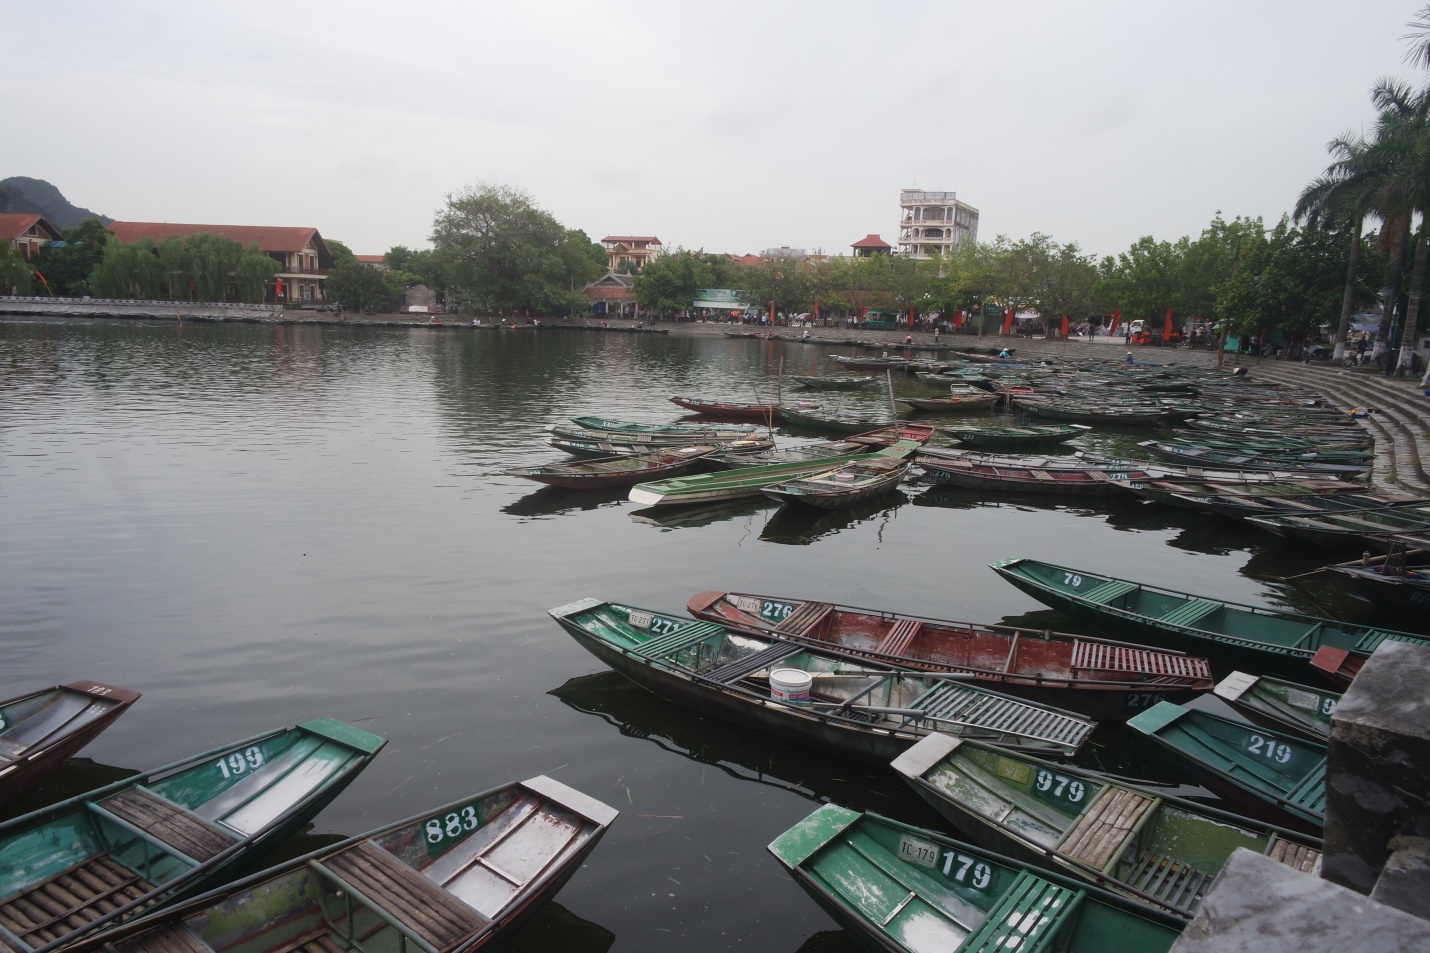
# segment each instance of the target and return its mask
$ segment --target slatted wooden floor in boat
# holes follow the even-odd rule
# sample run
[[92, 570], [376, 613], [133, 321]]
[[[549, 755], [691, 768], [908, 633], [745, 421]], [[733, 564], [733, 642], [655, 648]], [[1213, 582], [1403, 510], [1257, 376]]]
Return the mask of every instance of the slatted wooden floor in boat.
[[199, 862], [208, 860], [233, 844], [235, 840], [232, 836], [205, 822], [193, 813], [142, 788], [135, 787], [115, 795], [101, 802], [101, 807], [106, 811], [153, 836], [183, 855]]
[[1094, 727], [1094, 722], [1020, 701], [970, 689], [956, 683], [944, 682], [932, 688], [908, 707], [922, 711], [927, 718], [1020, 735], [1032, 739], [1059, 745], [1078, 747]]
[[[135, 873], [105, 855], [91, 857], [0, 903], [0, 925], [32, 948], [41, 946], [90, 922], [138, 898], [152, 889], [152, 885]], [[0, 932], [0, 947], [16, 949], [13, 943]]]
[[783, 620], [775, 628], [775, 632], [797, 635], [805, 635], [810, 631], [834, 609], [831, 604], [816, 602], [806, 602], [788, 617]]
[[1271, 846], [1267, 856], [1300, 871], [1312, 873], [1321, 856], [1321, 851], [1286, 840], [1278, 838]]
[[357, 894], [370, 900], [436, 949], [446, 948], [481, 927], [486, 921], [474, 910], [454, 897], [431, 880], [399, 861], [386, 851], [367, 841], [324, 861], [320, 866], [342, 884], [356, 889]]
[[1074, 670], [1100, 672], [1132, 672], [1177, 679], [1211, 679], [1211, 666], [1206, 659], [1103, 643], [1077, 641], [1074, 646], [1071, 665]]
[[1130, 838], [1137, 823], [1153, 804], [1153, 799], [1132, 791], [1109, 785], [1103, 789], [1095, 803], [1088, 808], [1062, 839], [1060, 850], [1073, 859], [1099, 870], [1105, 870]]

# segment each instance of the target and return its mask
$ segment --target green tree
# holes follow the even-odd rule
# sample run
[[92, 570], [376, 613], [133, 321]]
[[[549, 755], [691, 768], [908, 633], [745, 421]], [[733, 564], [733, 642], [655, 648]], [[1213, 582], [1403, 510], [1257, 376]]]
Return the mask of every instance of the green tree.
[[96, 295], [113, 298], [132, 297], [155, 299], [162, 297], [164, 287], [162, 271], [151, 240], [145, 239], [138, 242], [126, 244], [113, 239], [105, 246], [103, 260], [87, 280]]
[[548, 212], [538, 207], [528, 193], [508, 187], [480, 183], [451, 195], [434, 220], [432, 236], [434, 250], [448, 270], [453, 285], [466, 289], [469, 300], [477, 308], [498, 309], [548, 310], [568, 307], [581, 299], [581, 288], [599, 275], [579, 248], [584, 235], [568, 231]]
[[167, 291], [167, 296], [170, 300], [181, 301], [193, 300], [194, 294], [192, 279], [192, 259], [186, 239], [176, 236], [169, 236], [161, 241], [158, 247], [158, 252], [162, 275]]
[[268, 284], [281, 270], [279, 263], [255, 244], [249, 246], [240, 257], [236, 266], [234, 275], [240, 301], [248, 303], [263, 303]]
[[641, 307], [658, 314], [669, 314], [690, 310], [700, 289], [713, 287], [714, 271], [699, 254], [681, 249], [676, 249], [648, 263], [634, 280], [633, 295]]
[[226, 300], [230, 276], [235, 270], [243, 254], [243, 247], [236, 241], [214, 233], [200, 232], [190, 237], [187, 242], [191, 265], [191, 274], [198, 300], [209, 302], [221, 302]]
[[324, 242], [331, 257], [333, 267], [348, 263], [356, 263], [356, 256], [345, 243], [335, 240], [325, 239]]
[[62, 245], [48, 245], [42, 248], [35, 267], [44, 275], [51, 293], [59, 295], [83, 294], [89, 291], [88, 278], [104, 258], [105, 246], [111, 235], [97, 219], [90, 218], [62, 231]]
[[787, 314], [807, 311], [811, 307], [810, 286], [806, 270], [800, 262], [789, 260], [780, 260], [743, 268], [738, 289], [744, 292], [752, 307], [757, 307], [767, 312], [773, 302], [775, 312]]
[[34, 276], [33, 269], [17, 252], [10, 248], [8, 242], [2, 242], [0, 246], [0, 294], [27, 295], [32, 294]]
[[391, 305], [397, 296], [382, 271], [352, 261], [335, 267], [329, 274], [326, 283], [326, 295], [349, 310], [360, 311], [366, 308], [385, 309]]

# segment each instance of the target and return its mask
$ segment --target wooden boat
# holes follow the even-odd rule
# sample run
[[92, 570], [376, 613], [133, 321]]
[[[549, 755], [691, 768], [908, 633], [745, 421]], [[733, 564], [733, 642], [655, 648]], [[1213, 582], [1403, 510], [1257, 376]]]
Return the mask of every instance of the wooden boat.
[[[766, 465], [693, 475], [639, 484], [630, 490], [629, 500], [648, 506], [682, 505], [720, 500], [730, 500], [760, 495], [763, 488], [797, 478], [822, 473], [856, 458], [843, 456], [818, 460]], [[917, 441], [901, 441], [865, 456], [904, 461], [920, 447]]]
[[1387, 638], [1430, 646], [1430, 638], [1367, 626], [1359, 626], [1297, 613], [1231, 603], [1029, 559], [1013, 558], [994, 563], [991, 568], [1006, 580], [1048, 606], [1130, 640], [1204, 654], [1231, 667], [1295, 678], [1305, 675], [1307, 665], [1320, 647], [1331, 646], [1365, 658]]
[[862, 457], [854, 457], [839, 467], [765, 487], [760, 491], [766, 496], [779, 502], [812, 506], [824, 509], [835, 509], [852, 505], [893, 490], [904, 479], [911, 465], [907, 459], [878, 459], [866, 454]]
[[[932, 731], [977, 738], [997, 745], [1070, 756], [1078, 750], [1096, 723], [1071, 712], [1036, 706], [965, 683], [962, 676], [888, 668], [788, 641], [732, 631], [721, 625], [585, 598], [549, 613], [574, 639], [604, 663], [660, 697], [700, 712], [852, 758], [883, 764]], [[782, 696], [780, 686], [807, 677], [807, 702]]]
[[1076, 423], [1123, 426], [1154, 426], [1167, 422], [1169, 418], [1166, 410], [1161, 407], [1140, 405], [1109, 408], [1097, 408], [1090, 406], [1076, 406], [1066, 403], [1042, 403], [1024, 398], [1014, 400], [1017, 407], [1036, 417]]
[[1080, 635], [910, 616], [899, 613], [765, 595], [712, 591], [694, 595], [686, 606], [693, 616], [737, 629], [835, 651], [882, 664], [917, 670], [967, 673], [977, 685], [1034, 702], [1076, 711], [1100, 721], [1120, 721], [1163, 700], [1188, 701], [1214, 687], [1210, 665], [1205, 659]]
[[1417, 564], [1396, 563], [1392, 560], [1373, 562], [1358, 559], [1353, 563], [1327, 567], [1334, 581], [1349, 593], [1379, 606], [1393, 607], [1408, 612], [1423, 612], [1430, 604], [1430, 565], [1422, 561]]
[[81, 680], [32, 692], [0, 702], [0, 803], [18, 794], [58, 768], [109, 726], [141, 697], [140, 693], [88, 680]]
[[[601, 458], [613, 456], [665, 452], [691, 444], [679, 442], [660, 441], [652, 442], [636, 439], [631, 441], [598, 439], [581, 439], [554, 437], [547, 443], [554, 448], [559, 449], [573, 456], [589, 458]], [[722, 455], [768, 452], [775, 446], [774, 441], [751, 436], [733, 440], [703, 441], [701, 445], [715, 445]]]
[[688, 473], [697, 468], [703, 459], [721, 451], [721, 447], [714, 445], [698, 445], [632, 454], [624, 454], [576, 462], [514, 468], [502, 471], [506, 474], [565, 489], [592, 490], [629, 486], [657, 477], [669, 477]]
[[752, 425], [728, 425], [724, 427], [692, 427], [688, 432], [652, 433], [639, 433], [632, 431], [620, 431], [585, 429], [554, 424], [547, 427], [547, 431], [557, 438], [578, 441], [603, 441], [617, 443], [639, 443], [660, 447], [683, 446], [697, 444], [727, 442], [757, 438], [758, 433]]
[[965, 953], [1020, 950], [1095, 953], [1124, 950], [1139, 953], [1166, 953], [1178, 939], [1183, 921], [1057, 874], [1033, 869], [937, 833], [897, 822], [870, 812], [861, 813], [827, 803], [772, 842], [768, 848], [795, 880], [836, 922], [869, 949], [891, 953]]
[[960, 444], [978, 447], [1017, 447], [1066, 441], [1090, 432], [1092, 428], [1086, 425], [1072, 424], [1064, 425], [1009, 427], [987, 427], [939, 428], [942, 432]]
[[477, 794], [319, 850], [67, 948], [67, 953], [338, 953], [343, 950], [460, 953], [496, 946], [551, 898], [582, 865], [619, 812], [548, 777], [540, 776]]
[[897, 402], [917, 410], [934, 412], [955, 413], [988, 410], [993, 408], [998, 399], [995, 394], [982, 392], [963, 395], [952, 395], [948, 397], [930, 398], [897, 398]]
[[16, 952], [54, 949], [143, 913], [232, 881], [258, 858], [300, 829], [352, 781], [386, 743], [382, 738], [331, 719], [324, 718], [246, 739], [90, 792], [0, 824], [0, 936]]
[[843, 367], [876, 368], [902, 368], [912, 363], [908, 358], [900, 357], [860, 357], [837, 355], [829, 355], [829, 359]]
[[874, 382], [875, 378], [871, 376], [797, 376], [792, 379], [805, 387], [818, 390], [851, 390], [860, 389]]
[[1398, 501], [1365, 492], [1353, 493], [1338, 492], [1284, 496], [1260, 495], [1227, 495], [1216, 493], [1194, 493], [1175, 494], [1174, 499], [1183, 506], [1234, 518], [1247, 518], [1255, 516], [1314, 515], [1329, 513], [1356, 513], [1368, 510], [1380, 510], [1417, 505], [1418, 501]]
[[1344, 463], [1322, 462], [1313, 454], [1298, 455], [1294, 454], [1280, 455], [1246, 454], [1169, 441], [1144, 441], [1138, 445], [1156, 456], [1176, 462], [1246, 469], [1289, 470], [1325, 474], [1359, 475], [1370, 469], [1367, 463]]
[[752, 453], [723, 452], [711, 458], [711, 464], [727, 469], [837, 458], [867, 453], [872, 449], [891, 446], [900, 440], [913, 440], [922, 445], [933, 435], [933, 428], [926, 425], [907, 423], [900, 424], [848, 437], [844, 440], [809, 444], [798, 447]]
[[1128, 481], [1121, 487], [1141, 498], [1181, 508], [1198, 508], [1188, 497], [1215, 496], [1222, 501], [1255, 499], [1263, 497], [1282, 499], [1297, 499], [1320, 495], [1367, 492], [1363, 485], [1342, 480], [1328, 479], [1315, 479], [1284, 481], [1266, 480], [1243, 482], [1193, 480], [1180, 478]]
[[1259, 676], [1241, 672], [1233, 672], [1214, 687], [1215, 694], [1252, 722], [1275, 731], [1286, 732], [1323, 744], [1328, 743], [1331, 729], [1331, 718], [1339, 704], [1341, 694], [1326, 689], [1311, 687], [1266, 676]]
[[1379, 549], [1388, 549], [1388, 538], [1403, 534], [1416, 535], [1430, 533], [1430, 504], [1421, 502], [1414, 505], [1365, 510], [1356, 512], [1295, 515], [1274, 515], [1250, 517], [1248, 522], [1279, 535], [1301, 539], [1326, 547], [1361, 547], [1379, 542]]
[[780, 405], [779, 410], [781, 419], [787, 423], [831, 432], [855, 434], [888, 427], [897, 422], [884, 417], [843, 414], [833, 414], [808, 410], [792, 405]]
[[1164, 702], [1128, 720], [1128, 725], [1158, 744], [1195, 780], [1245, 812], [1270, 819], [1318, 836], [1324, 824], [1327, 745], [1308, 741], [1290, 733], [1272, 731], [1202, 711]]
[[970, 741], [930, 735], [891, 764], [916, 792], [976, 842], [1070, 875], [1187, 919], [1197, 911], [1206, 890], [1237, 848], [1245, 848], [1309, 872], [1321, 856], [1319, 840], [1076, 767], [1055, 764], [1017, 752], [1004, 752]]
[[920, 455], [917, 462], [929, 482], [971, 488], [1026, 493], [1086, 496], [1111, 496], [1121, 492], [1120, 483], [1147, 479], [1152, 474], [1138, 469], [1105, 470], [1089, 468], [1047, 467], [1009, 467], [941, 460]]
[[[778, 416], [777, 407], [772, 404], [726, 402], [708, 401], [683, 397], [670, 397], [670, 401], [695, 413], [711, 416], [746, 418], [760, 420], [769, 426]], [[819, 409], [820, 404], [812, 402], [798, 402], [794, 405], [804, 407], [813, 410]]]
[[734, 433], [747, 434], [756, 428], [751, 425], [731, 425], [722, 427], [682, 424], [647, 424], [596, 417], [574, 417], [570, 419], [580, 430], [637, 435], [641, 437], [658, 436], [670, 436], [682, 439], [707, 435], [719, 438]]

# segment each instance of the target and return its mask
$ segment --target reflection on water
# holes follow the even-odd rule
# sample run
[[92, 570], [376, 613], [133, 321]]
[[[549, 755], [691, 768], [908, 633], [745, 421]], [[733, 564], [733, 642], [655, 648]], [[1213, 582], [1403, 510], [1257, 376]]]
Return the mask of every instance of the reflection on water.
[[96, 762], [88, 758], [81, 757], [70, 759], [56, 771], [17, 797], [0, 805], [0, 821], [11, 819], [139, 774], [138, 770], [116, 767]]
[[503, 513], [514, 516], [532, 518], [540, 518], [609, 507], [620, 504], [627, 499], [629, 488], [619, 488], [604, 490], [576, 490], [545, 486], [519, 498], [501, 509]]
[[653, 506], [629, 511], [629, 517], [632, 522], [666, 529], [697, 528], [752, 515], [780, 505], [764, 496], [681, 505]]
[[616, 935], [599, 924], [579, 917], [558, 902], [551, 902], [538, 911], [532, 918], [513, 938], [501, 948], [506, 953], [551, 953], [556, 950], [565, 953], [606, 953], [615, 943]]
[[782, 504], [765, 525], [759, 537], [763, 541], [794, 545], [809, 545], [824, 537], [832, 535], [861, 524], [873, 522], [880, 526], [878, 539], [882, 539], [882, 529], [909, 500], [908, 495], [899, 488], [893, 488], [888, 492], [852, 505], [832, 510], [794, 504]]

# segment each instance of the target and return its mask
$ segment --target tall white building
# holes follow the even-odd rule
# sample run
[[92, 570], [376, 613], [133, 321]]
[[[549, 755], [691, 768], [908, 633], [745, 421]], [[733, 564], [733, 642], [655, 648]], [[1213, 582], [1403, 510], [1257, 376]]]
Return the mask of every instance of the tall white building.
[[900, 254], [918, 258], [927, 258], [937, 254], [948, 254], [968, 244], [976, 243], [979, 213], [977, 209], [957, 200], [955, 192], [934, 192], [906, 189], [900, 192], [901, 219], [898, 243]]

